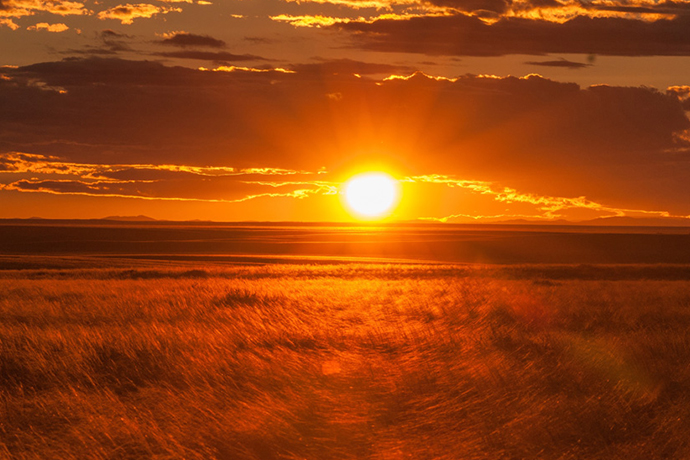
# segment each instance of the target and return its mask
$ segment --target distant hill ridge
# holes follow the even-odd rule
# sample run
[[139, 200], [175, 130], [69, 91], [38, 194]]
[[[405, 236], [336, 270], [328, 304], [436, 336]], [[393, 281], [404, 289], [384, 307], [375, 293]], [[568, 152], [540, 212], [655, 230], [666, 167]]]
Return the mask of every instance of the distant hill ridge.
[[616, 216], [614, 217], [603, 217], [578, 223], [578, 224], [591, 225], [629, 226], [641, 225], [650, 226], [690, 226], [690, 219], [686, 218], [656, 217], [647, 218], [643, 217], [638, 217]]
[[581, 221], [570, 221], [562, 219], [551, 221], [542, 221], [522, 219], [517, 219], [491, 222], [494, 224], [527, 225], [564, 225], [587, 226], [636, 226], [659, 227], [667, 226], [678, 227], [690, 227], [690, 219], [686, 218], [671, 218], [655, 217], [651, 218], [639, 217], [615, 216], [613, 217], [604, 217]]
[[99, 220], [123, 221], [139, 222], [144, 221], [157, 221], [157, 219], [142, 215], [136, 216], [111, 216], [105, 217]]
[[[485, 222], [480, 221], [464, 222], [452, 222], [449, 224], [472, 225], [495, 225], [499, 227], [507, 225], [520, 226], [534, 226], [555, 227], [559, 226], [606, 227], [690, 227], [690, 218], [638, 217], [615, 216], [613, 217], [605, 217], [582, 221], [570, 221], [562, 219], [549, 221], [524, 219], [514, 219]], [[0, 218], [0, 222], [10, 222], [14, 221], [27, 222], [43, 222], [48, 223], [52, 221], [85, 222], [139, 222], [180, 224], [185, 222], [194, 223], [232, 224], [287, 225], [359, 225], [355, 222], [274, 222], [268, 221], [226, 222], [196, 219], [181, 221], [172, 221], [156, 219], [145, 215], [129, 216], [120, 216], [116, 215], [95, 219], [62, 219], [44, 218], [35, 216], [28, 218]], [[415, 220], [396, 222], [405, 225], [415, 225], [425, 223]], [[433, 225], [444, 225], [439, 222]], [[388, 224], [396, 225], [394, 221]]]

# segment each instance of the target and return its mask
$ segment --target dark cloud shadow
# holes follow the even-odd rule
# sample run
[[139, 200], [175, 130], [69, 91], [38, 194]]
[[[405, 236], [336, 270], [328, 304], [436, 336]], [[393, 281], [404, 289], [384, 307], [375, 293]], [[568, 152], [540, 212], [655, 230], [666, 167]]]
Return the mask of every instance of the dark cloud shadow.
[[364, 62], [347, 59], [330, 60], [319, 58], [314, 58], [321, 62], [302, 64], [294, 64], [289, 66], [290, 69], [300, 73], [304, 73], [328, 75], [349, 75], [356, 74], [361, 75], [384, 74], [398, 74], [402, 73], [407, 74], [414, 72], [414, 68], [409, 66]]
[[171, 36], [157, 42], [159, 44], [178, 47], [200, 47], [223, 48], [227, 45], [224, 41], [205, 35], [200, 35], [183, 32], [178, 32]]
[[541, 66], [548, 67], [559, 67], [573, 69], [580, 69], [592, 66], [592, 64], [583, 63], [571, 61], [561, 58], [562, 59], [547, 61], [528, 61], [524, 63], [527, 65]]
[[200, 60], [223, 64], [231, 62], [258, 61], [266, 61], [266, 59], [259, 56], [247, 54], [239, 55], [221, 51], [219, 52], [202, 51], [194, 50], [180, 50], [182, 51], [164, 52], [153, 53], [152, 56], [157, 56], [170, 58], [187, 59]]

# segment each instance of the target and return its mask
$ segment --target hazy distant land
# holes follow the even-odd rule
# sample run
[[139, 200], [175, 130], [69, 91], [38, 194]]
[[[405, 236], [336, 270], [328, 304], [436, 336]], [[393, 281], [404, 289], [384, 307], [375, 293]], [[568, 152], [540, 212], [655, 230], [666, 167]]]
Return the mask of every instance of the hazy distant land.
[[354, 225], [350, 224], [170, 222], [149, 220], [140, 216], [135, 222], [129, 219], [68, 221], [52, 220], [5, 220], [0, 223], [0, 254], [29, 255], [108, 255], [112, 257], [151, 256], [160, 259], [166, 255], [177, 258], [187, 255], [197, 258], [206, 255], [216, 257], [258, 256], [382, 259], [396, 261], [402, 260], [422, 262], [511, 264], [532, 263], [566, 264], [575, 263], [601, 264], [636, 263], [690, 263], [690, 227], [678, 227], [535, 225], [477, 225], [414, 223]]

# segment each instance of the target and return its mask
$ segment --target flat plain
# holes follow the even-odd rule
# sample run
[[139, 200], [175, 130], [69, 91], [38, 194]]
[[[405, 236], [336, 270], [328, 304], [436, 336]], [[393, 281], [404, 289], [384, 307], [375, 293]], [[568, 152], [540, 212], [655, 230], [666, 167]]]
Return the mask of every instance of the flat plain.
[[102, 245], [105, 254], [29, 251], [17, 246], [0, 257], [0, 458], [23, 459], [561, 459], [689, 459], [690, 455], [690, 266], [676, 263], [485, 263], [403, 260], [359, 260], [351, 255], [268, 254], [117, 253]]

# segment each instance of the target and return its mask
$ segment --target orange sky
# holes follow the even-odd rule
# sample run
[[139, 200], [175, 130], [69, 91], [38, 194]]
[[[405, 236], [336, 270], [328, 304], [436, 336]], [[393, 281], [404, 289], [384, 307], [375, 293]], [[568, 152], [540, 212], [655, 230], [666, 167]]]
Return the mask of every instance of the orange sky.
[[477, 0], [311, 1], [161, 1], [142, 3], [1, 0], [0, 5], [0, 44], [0, 87], [0, 217], [85, 218], [143, 214], [160, 219], [299, 221], [351, 220], [338, 195], [343, 182], [359, 171], [384, 170], [402, 181], [403, 199], [389, 219], [476, 222], [519, 219], [576, 221], [611, 216], [690, 219], [690, 84], [690, 2], [603, 2]]

